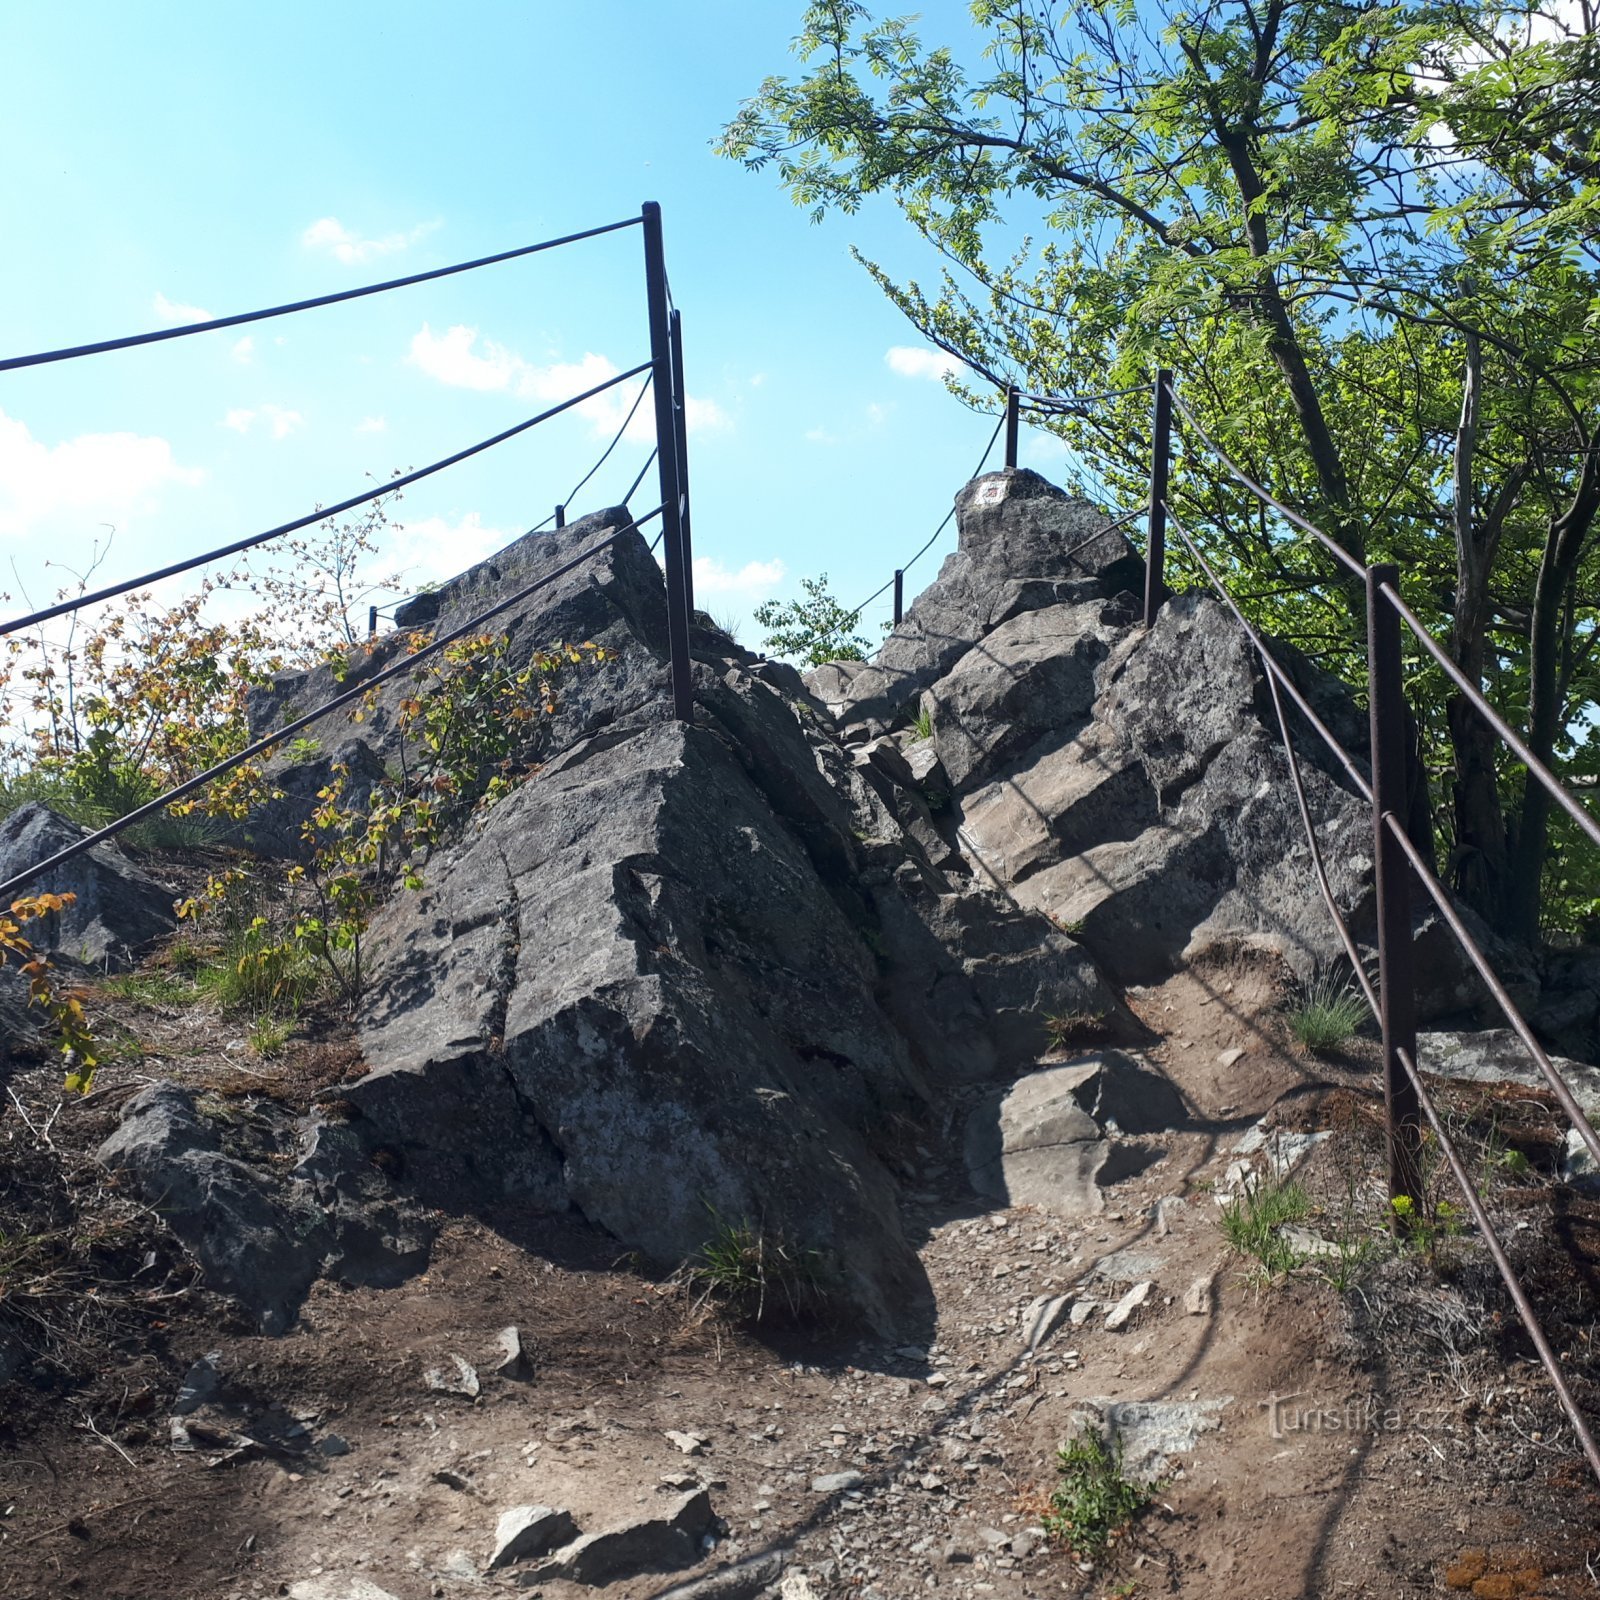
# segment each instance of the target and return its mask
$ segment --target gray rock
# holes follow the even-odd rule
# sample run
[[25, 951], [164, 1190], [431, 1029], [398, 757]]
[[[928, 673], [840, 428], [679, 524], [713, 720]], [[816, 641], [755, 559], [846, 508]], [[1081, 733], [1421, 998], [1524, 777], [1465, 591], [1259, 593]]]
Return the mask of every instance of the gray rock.
[[532, 1377], [532, 1365], [524, 1349], [519, 1329], [514, 1324], [501, 1330], [496, 1339], [497, 1356], [492, 1369], [498, 1376], [520, 1381]]
[[985, 888], [943, 894], [913, 873], [902, 872], [888, 889], [874, 894], [886, 959], [886, 1002], [901, 1030], [915, 1043], [924, 1059], [938, 1064], [939, 1076], [975, 1081], [1013, 1075], [1036, 1061], [1050, 1046], [1048, 1018], [1065, 1013], [1099, 1019], [1110, 1039], [1136, 1038], [1138, 1028], [1087, 952], [1042, 915], [1017, 907], [1007, 896]]
[[1049, 734], [1086, 721], [1095, 699], [1097, 669], [1109, 654], [1115, 633], [1100, 624], [1098, 603], [1080, 606], [1061, 606], [1020, 614], [984, 636], [981, 648], [970, 649], [927, 692], [940, 761], [956, 794], [967, 792]]
[[[105, 970], [122, 970], [155, 940], [175, 929], [174, 892], [137, 864], [113, 841], [105, 841], [61, 866], [32, 880], [18, 895], [51, 892], [76, 896], [72, 906], [29, 925], [27, 935], [37, 949], [53, 951]], [[8, 879], [87, 836], [91, 831], [56, 814], [41, 802], [29, 801], [0, 821], [0, 879]]]
[[172, 1415], [188, 1415], [215, 1399], [221, 1388], [219, 1365], [223, 1358], [221, 1352], [211, 1352], [192, 1364], [181, 1385], [171, 1408]]
[[[236, 1297], [270, 1333], [287, 1329], [312, 1282], [324, 1271], [351, 1283], [394, 1283], [425, 1265], [431, 1236], [424, 1224], [382, 1203], [362, 1202], [326, 1183], [276, 1180], [225, 1148], [224, 1132], [239, 1140], [268, 1138], [262, 1130], [213, 1122], [199, 1111], [194, 1091], [158, 1082], [129, 1099], [122, 1109], [119, 1127], [95, 1153], [103, 1165], [127, 1174], [145, 1200], [163, 1215], [180, 1241], [197, 1259], [211, 1288]], [[243, 1154], [261, 1154], [260, 1144], [241, 1144]]]
[[813, 1477], [810, 1487], [813, 1493], [828, 1495], [839, 1493], [855, 1487], [864, 1481], [862, 1472], [851, 1470]]
[[[673, 1264], [696, 1252], [718, 1217], [753, 1220], [834, 1265], [840, 1300], [886, 1326], [922, 1292], [920, 1267], [900, 1234], [891, 1181], [865, 1144], [864, 1132], [895, 1108], [914, 1111], [926, 1091], [905, 1044], [876, 1001], [877, 963], [817, 867], [830, 853], [785, 825], [726, 739], [709, 730], [661, 723], [614, 742], [598, 739], [574, 748], [489, 813], [489, 825], [429, 863], [426, 891], [393, 900], [373, 924], [363, 1043], [374, 1072], [348, 1091], [370, 1127], [399, 1150], [415, 1183], [436, 1204], [511, 1197], [533, 1208], [571, 1205], [652, 1259]], [[458, 1125], [471, 1162], [458, 1160], [446, 1119], [471, 1106], [480, 1085], [505, 1111], [493, 1119], [476, 1110]]]
[[1059, 1215], [1093, 1214], [1104, 1207], [1097, 1179], [1110, 1153], [1109, 1143], [1079, 1100], [1079, 1093], [1096, 1072], [1093, 1063], [1033, 1072], [1008, 1091], [991, 1096], [975, 1110], [968, 1124], [965, 1143], [966, 1165], [975, 1190], [1010, 1205], [1034, 1205]]
[[714, 1519], [708, 1494], [702, 1489], [682, 1496], [665, 1515], [642, 1518], [582, 1537], [558, 1550], [550, 1560], [519, 1575], [525, 1586], [559, 1579], [590, 1586], [603, 1584], [649, 1572], [670, 1572], [692, 1564], [700, 1558], [700, 1537], [712, 1527]]
[[540, 1505], [525, 1505], [509, 1509], [500, 1515], [496, 1525], [493, 1550], [488, 1563], [489, 1570], [497, 1570], [522, 1560], [544, 1555], [577, 1536], [577, 1525], [569, 1511]]
[[[1418, 1035], [1418, 1051], [1421, 1069], [1445, 1077], [1481, 1083], [1509, 1082], [1548, 1091], [1548, 1082], [1515, 1032], [1508, 1028], [1469, 1032], [1437, 1032]], [[1600, 1123], [1600, 1068], [1561, 1057], [1551, 1057], [1551, 1062], [1590, 1121]]]
[[1121, 1449], [1124, 1471], [1137, 1482], [1152, 1483], [1166, 1474], [1174, 1456], [1192, 1454], [1203, 1435], [1221, 1426], [1221, 1411], [1233, 1401], [1230, 1395], [1205, 1400], [1183, 1401], [1134, 1401], [1092, 1400], [1085, 1402], [1078, 1415], [1101, 1429], [1107, 1438]]
[[1036, 1352], [1056, 1330], [1067, 1316], [1072, 1304], [1070, 1296], [1048, 1297], [1038, 1297], [1029, 1307], [1023, 1317], [1022, 1338], [1025, 1349]]
[[1212, 1308], [1215, 1272], [1207, 1272], [1194, 1279], [1185, 1294], [1183, 1303], [1186, 1314], [1204, 1316], [1210, 1314]]
[[1061, 1215], [1093, 1214], [1103, 1207], [1100, 1178], [1113, 1149], [1104, 1129], [1114, 1122], [1123, 1133], [1141, 1133], [1180, 1126], [1186, 1120], [1181, 1100], [1169, 1082], [1120, 1051], [1105, 1051], [1031, 1073], [977, 1105], [968, 1123], [964, 1148], [969, 1174], [976, 1190], [1012, 1205], [1031, 1204]]
[[1116, 1331], [1126, 1326], [1134, 1314], [1147, 1300], [1154, 1285], [1148, 1280], [1132, 1286], [1107, 1312], [1103, 1324], [1108, 1331]]

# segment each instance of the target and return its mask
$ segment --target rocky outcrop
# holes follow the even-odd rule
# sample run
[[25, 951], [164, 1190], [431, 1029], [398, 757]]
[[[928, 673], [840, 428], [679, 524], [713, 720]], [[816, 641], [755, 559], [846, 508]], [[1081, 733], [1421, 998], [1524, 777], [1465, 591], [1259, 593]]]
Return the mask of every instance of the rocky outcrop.
[[[848, 676], [826, 668], [811, 681], [844, 726], [876, 732], [899, 721], [908, 748], [918, 749], [905, 725], [917, 711], [932, 731], [931, 765], [947, 799], [956, 849], [975, 875], [1074, 933], [1116, 980], [1144, 981], [1209, 947], [1244, 946], [1274, 952], [1303, 977], [1337, 961], [1341, 951], [1317, 891], [1262, 668], [1230, 613], [1207, 597], [1177, 596], [1146, 632], [1129, 589], [1138, 585], [1138, 564], [1119, 534], [1094, 534], [1098, 514], [1027, 472], [1007, 471], [978, 479], [957, 498], [960, 547], [874, 662]], [[1370, 820], [1330, 759], [1302, 739], [1302, 768], [1335, 894], [1359, 930], [1370, 921]], [[1364, 729], [1346, 691], [1282, 646], [1281, 657], [1337, 731], [1359, 749]]]
[[[915, 1317], [923, 1286], [914, 1253], [902, 1237], [886, 1153], [925, 1117], [939, 1085], [1017, 1073], [1037, 1059], [1051, 1012], [1095, 1014], [1114, 1037], [1135, 1028], [1089, 955], [1045, 918], [936, 863], [947, 848], [905, 762], [858, 763], [791, 669], [757, 660], [707, 630], [696, 633], [696, 722], [683, 726], [667, 718], [660, 574], [639, 535], [630, 532], [598, 559], [506, 613], [519, 651], [582, 637], [604, 645], [609, 660], [570, 679], [541, 733], [543, 768], [424, 865], [422, 891], [397, 895], [374, 922], [364, 959], [371, 977], [361, 1036], [371, 1073], [348, 1089], [354, 1138], [391, 1152], [410, 1190], [434, 1205], [533, 1212], [573, 1208], [655, 1261], [677, 1263], [722, 1230], [743, 1229], [805, 1263], [840, 1302], [885, 1329]], [[489, 564], [513, 590], [622, 524], [619, 512], [521, 543]], [[433, 626], [445, 629], [501, 592], [481, 569], [441, 591]], [[389, 760], [394, 697], [385, 695], [350, 736], [364, 760]], [[252, 716], [264, 728], [331, 684], [282, 679]], [[313, 790], [323, 756], [281, 765], [278, 783], [293, 795]]]
[[[29, 926], [26, 934], [38, 949], [48, 950], [106, 971], [125, 968], [156, 939], [175, 928], [174, 893], [133, 860], [116, 842], [107, 840], [32, 881], [21, 892], [23, 897], [48, 892], [74, 895], [74, 904]], [[29, 801], [0, 821], [0, 880], [8, 879], [85, 838], [92, 831], [57, 814], [41, 802]]]

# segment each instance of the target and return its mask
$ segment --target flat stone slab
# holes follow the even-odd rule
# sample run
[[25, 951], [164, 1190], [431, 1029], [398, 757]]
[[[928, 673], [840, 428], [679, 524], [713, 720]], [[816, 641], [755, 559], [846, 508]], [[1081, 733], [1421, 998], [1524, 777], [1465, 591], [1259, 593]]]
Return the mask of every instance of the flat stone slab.
[[1098, 1064], [1093, 1060], [1032, 1072], [1002, 1094], [988, 1098], [969, 1119], [964, 1151], [971, 1181], [978, 1192], [1010, 1205], [1032, 1204], [1062, 1216], [1097, 1213], [1104, 1205], [1097, 1180], [1111, 1149], [1098, 1124], [1080, 1105], [1079, 1095], [1098, 1073]]

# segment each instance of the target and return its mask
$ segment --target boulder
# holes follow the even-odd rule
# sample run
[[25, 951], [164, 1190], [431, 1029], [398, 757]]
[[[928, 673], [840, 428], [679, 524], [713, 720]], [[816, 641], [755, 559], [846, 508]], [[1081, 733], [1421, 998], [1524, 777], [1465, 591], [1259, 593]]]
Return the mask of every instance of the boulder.
[[965, 1136], [965, 1159], [975, 1190], [1009, 1206], [1032, 1205], [1064, 1217], [1094, 1214], [1104, 1207], [1100, 1186], [1119, 1133], [1138, 1134], [1178, 1128], [1187, 1120], [1182, 1100], [1169, 1082], [1121, 1051], [1106, 1051], [1043, 1068], [988, 1096], [970, 1115]]
[[342, 1186], [327, 1179], [328, 1151], [310, 1159], [300, 1180], [280, 1185], [261, 1171], [260, 1159], [297, 1134], [286, 1126], [207, 1118], [191, 1090], [161, 1081], [133, 1096], [122, 1109], [119, 1126], [95, 1153], [103, 1165], [125, 1174], [201, 1265], [209, 1287], [239, 1300], [267, 1332], [282, 1332], [290, 1325], [312, 1283], [325, 1272], [350, 1283], [396, 1283], [425, 1265], [430, 1234], [422, 1224], [378, 1200], [360, 1204], [352, 1198], [353, 1176]]
[[680, 1496], [663, 1514], [629, 1520], [606, 1530], [584, 1535], [556, 1552], [548, 1561], [526, 1571], [520, 1579], [526, 1586], [560, 1580], [592, 1587], [650, 1572], [672, 1572], [697, 1562], [702, 1554], [701, 1538], [712, 1529], [715, 1520], [707, 1491], [699, 1489]]
[[[1418, 1036], [1418, 1053], [1422, 1070], [1443, 1077], [1481, 1083], [1509, 1082], [1548, 1092], [1547, 1080], [1515, 1031], [1506, 1028], [1469, 1032], [1429, 1032]], [[1550, 1061], [1591, 1123], [1600, 1124], [1600, 1067], [1553, 1055]]]
[[[349, 1091], [365, 1118], [418, 1172], [432, 1165], [458, 1198], [551, 1205], [550, 1179], [559, 1171], [562, 1201], [660, 1263], [688, 1258], [722, 1225], [752, 1225], [835, 1264], [842, 1298], [885, 1326], [917, 1291], [921, 1273], [899, 1230], [891, 1183], [869, 1146], [891, 1117], [921, 1108], [926, 1090], [905, 1043], [874, 999], [877, 965], [865, 942], [724, 737], [708, 729], [661, 723], [615, 743], [602, 736], [578, 745], [489, 813], [479, 831], [428, 864], [425, 890], [393, 900], [373, 929], [363, 1046], [374, 1071]], [[442, 1126], [497, 1074], [508, 1084], [522, 1115], [463, 1126], [479, 1144], [473, 1171], [446, 1173], [436, 1150]]]
[[[37, 948], [58, 953], [102, 970], [123, 970], [152, 942], [176, 928], [173, 890], [131, 859], [115, 841], [107, 840], [27, 884], [19, 893], [23, 897], [48, 891], [77, 897], [70, 907], [32, 924], [24, 932]], [[8, 879], [86, 837], [93, 831], [62, 817], [40, 802], [30, 800], [0, 822], [0, 879]]]

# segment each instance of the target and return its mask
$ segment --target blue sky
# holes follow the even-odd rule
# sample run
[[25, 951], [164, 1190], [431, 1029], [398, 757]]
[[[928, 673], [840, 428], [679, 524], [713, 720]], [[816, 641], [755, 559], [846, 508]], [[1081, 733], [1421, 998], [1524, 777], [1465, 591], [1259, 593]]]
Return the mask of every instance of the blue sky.
[[[20, 353], [298, 298], [464, 259], [637, 212], [645, 198], [662, 202], [672, 285], [685, 317], [699, 603], [732, 618], [824, 570], [841, 601], [857, 603], [926, 539], [980, 453], [992, 426], [944, 392], [937, 361], [848, 256], [852, 242], [900, 272], [932, 269], [890, 206], [814, 227], [774, 184], [712, 153], [720, 127], [765, 74], [788, 70], [800, 0], [614, 1], [598, 13], [544, 4], [281, 4], [270, 9], [93, 3], [7, 7], [0, 29], [10, 73], [0, 115], [7, 155], [0, 281], [0, 351]], [[0, 383], [0, 557], [0, 587], [45, 600], [61, 576], [44, 562], [82, 563], [107, 523], [118, 530], [102, 579], [121, 577], [263, 528], [468, 444], [647, 354], [639, 234], [634, 229], [526, 261], [254, 327], [4, 375]], [[418, 582], [449, 575], [544, 518], [592, 461], [618, 417], [603, 403], [409, 490], [388, 557]], [[623, 445], [574, 511], [609, 503], [644, 461], [649, 439]], [[928, 7], [928, 32], [960, 33], [965, 7], [947, 1]], [[910, 589], [924, 586], [955, 539], [952, 527], [914, 572]], [[1053, 441], [1035, 440], [1035, 462], [1060, 460]]]

